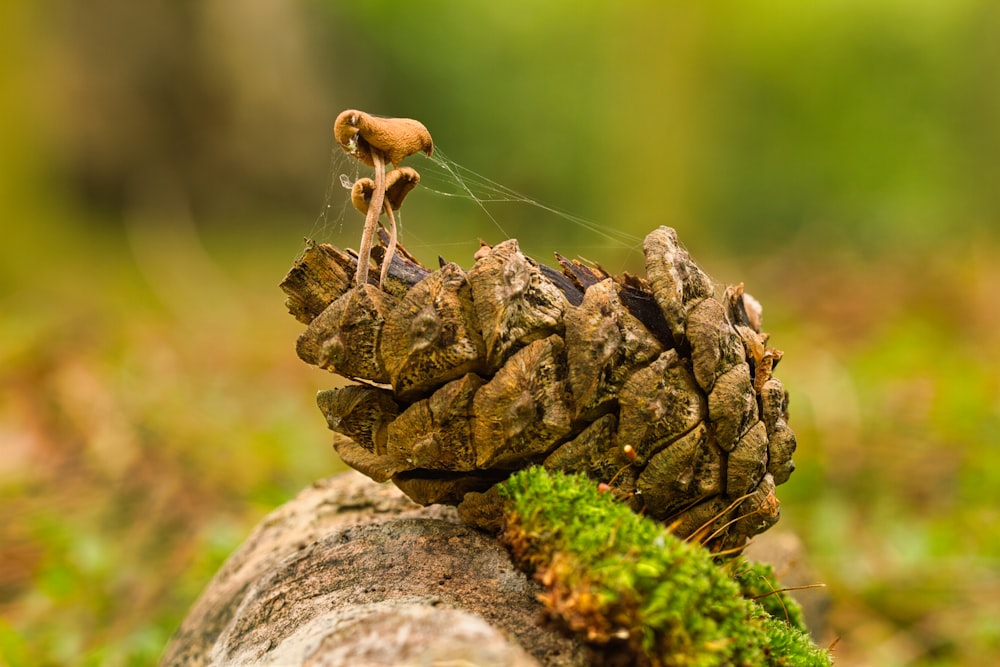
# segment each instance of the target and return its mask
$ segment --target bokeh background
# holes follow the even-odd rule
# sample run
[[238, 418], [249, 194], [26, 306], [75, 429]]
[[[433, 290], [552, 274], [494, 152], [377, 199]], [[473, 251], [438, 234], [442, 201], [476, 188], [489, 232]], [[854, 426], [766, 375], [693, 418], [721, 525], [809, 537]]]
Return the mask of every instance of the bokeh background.
[[[301, 327], [284, 310], [278, 284], [308, 236], [356, 247], [361, 218], [345, 207], [338, 175], [358, 173], [331, 140], [332, 121], [345, 107], [421, 119], [450, 160], [526, 196], [480, 208], [474, 199], [436, 194], [463, 190], [434, 163], [414, 161], [429, 186], [409, 196], [403, 240], [426, 263], [441, 254], [468, 266], [478, 241], [516, 236], [533, 256], [581, 255], [615, 270], [642, 271], [636, 240], [659, 223], [675, 226], [697, 260], [719, 281], [741, 282], [764, 303], [766, 327], [787, 355], [778, 372], [791, 392], [792, 424], [799, 436], [798, 470], [783, 488], [783, 529], [795, 531], [830, 601], [826, 641], [844, 665], [981, 665], [1000, 660], [1000, 173], [1000, 4], [989, 1], [821, 0], [817, 2], [367, 2], [235, 0], [13, 0], [0, 5], [0, 663], [8, 665], [136, 665], [153, 663], [195, 596], [258, 519], [312, 481], [340, 469], [312, 395], [335, 379], [296, 360], [293, 343]], [[520, 199], [533, 199], [591, 222], [583, 224]]]

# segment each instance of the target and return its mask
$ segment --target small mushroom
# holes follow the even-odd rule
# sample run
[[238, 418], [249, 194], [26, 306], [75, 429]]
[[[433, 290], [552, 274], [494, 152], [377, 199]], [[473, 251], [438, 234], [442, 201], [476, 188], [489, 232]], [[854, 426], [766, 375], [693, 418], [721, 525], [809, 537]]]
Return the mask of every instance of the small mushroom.
[[[420, 151], [429, 156], [433, 150], [433, 141], [425, 126], [417, 121], [403, 118], [379, 118], [354, 109], [340, 113], [334, 124], [334, 135], [344, 150], [375, 169], [375, 177], [366, 212], [366, 219], [358, 254], [358, 264], [354, 282], [360, 286], [367, 282], [371, 250], [378, 219], [382, 212], [387, 186], [385, 160], [396, 166], [406, 157]], [[395, 250], [395, 226], [394, 221], [392, 235], [383, 264], [380, 281], [384, 281], [389, 263]], [[400, 204], [405, 192], [398, 197]], [[390, 202], [389, 212], [394, 208]], [[416, 180], [408, 186], [412, 188]]]
[[[397, 245], [397, 227], [393, 211], [401, 208], [403, 200], [419, 181], [419, 174], [413, 169], [409, 167], [401, 167], [386, 174], [386, 182], [383, 208], [387, 213], [390, 224], [390, 234], [389, 243], [382, 261], [379, 286], [384, 283]], [[361, 178], [353, 184], [351, 198], [356, 209], [370, 218], [371, 214], [371, 204], [376, 188], [375, 181], [369, 178]], [[375, 218], [379, 217], [377, 212]]]
[[[385, 201], [392, 211], [399, 210], [406, 196], [416, 185], [421, 180], [417, 171], [409, 167], [401, 167], [386, 173], [386, 182]], [[355, 208], [364, 215], [368, 213], [375, 187], [375, 183], [373, 179], [365, 177], [357, 180], [352, 187], [351, 199]]]
[[375, 116], [356, 110], [348, 110], [341, 113], [335, 121], [334, 130], [336, 139], [347, 152], [370, 166], [377, 167], [374, 158], [374, 151], [381, 152], [384, 158], [395, 166], [408, 156], [421, 151], [430, 157], [433, 151], [433, 141], [426, 127], [418, 121], [406, 118], [384, 118]]

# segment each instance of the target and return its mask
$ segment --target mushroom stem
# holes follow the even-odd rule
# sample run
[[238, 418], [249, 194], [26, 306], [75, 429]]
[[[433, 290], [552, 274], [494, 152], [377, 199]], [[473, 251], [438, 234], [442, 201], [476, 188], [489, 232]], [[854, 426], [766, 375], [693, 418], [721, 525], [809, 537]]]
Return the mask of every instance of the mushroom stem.
[[382, 260], [382, 264], [379, 283], [380, 288], [384, 285], [397, 245], [397, 227], [392, 207], [387, 201], [384, 207], [387, 213], [390, 224], [390, 232], [388, 245]]
[[371, 248], [380, 216], [385, 200], [385, 192], [386, 182], [384, 157], [379, 149], [372, 147], [370, 151], [375, 170], [375, 186], [367, 213], [359, 251], [358, 262], [355, 281], [357, 286], [366, 285], [370, 261]]

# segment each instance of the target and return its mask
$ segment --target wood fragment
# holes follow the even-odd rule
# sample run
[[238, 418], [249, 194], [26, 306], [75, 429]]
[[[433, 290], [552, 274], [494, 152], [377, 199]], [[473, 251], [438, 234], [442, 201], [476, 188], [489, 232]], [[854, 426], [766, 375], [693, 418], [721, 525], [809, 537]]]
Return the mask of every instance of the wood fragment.
[[459, 471], [471, 471], [476, 469], [476, 456], [471, 433], [472, 399], [476, 392], [485, 382], [472, 372], [445, 385], [436, 391], [428, 398], [412, 404], [389, 425], [388, 436], [388, 453], [400, 470], [425, 469]]
[[720, 495], [725, 491], [723, 476], [723, 451], [716, 445], [709, 429], [702, 423], [668, 446], [652, 456], [638, 478], [637, 488], [643, 496], [645, 512], [655, 518], [664, 519], [681, 509], [696, 504], [703, 499]]
[[334, 433], [334, 448], [344, 463], [368, 476], [375, 481], [380, 483], [388, 481], [393, 478], [397, 471], [388, 457], [376, 454], [363, 447], [356, 440]]
[[475, 475], [435, 474], [431, 471], [405, 471], [392, 476], [393, 483], [410, 498], [419, 504], [445, 503], [457, 506], [469, 493], [486, 491], [505, 477], [494, 472], [481, 472]]
[[635, 449], [638, 464], [645, 464], [649, 457], [695, 427], [708, 416], [707, 404], [688, 367], [675, 350], [667, 350], [649, 365], [633, 373], [624, 384], [619, 394], [620, 411], [620, 426], [617, 441], [622, 445], [629, 444]]
[[383, 329], [382, 354], [392, 384], [398, 397], [407, 400], [415, 398], [467, 373], [481, 373], [484, 369], [484, 346], [472, 301], [472, 292], [463, 270], [457, 264], [449, 264], [417, 283], [388, 315]]
[[430, 275], [431, 271], [424, 266], [401, 245], [397, 245], [396, 250], [389, 259], [389, 266], [387, 271], [384, 265], [387, 255], [387, 247], [389, 243], [389, 234], [380, 227], [377, 231], [379, 244], [372, 247], [372, 256], [380, 268], [380, 273], [386, 274], [381, 285], [383, 290], [399, 298], [403, 298], [414, 285]]
[[675, 339], [683, 339], [688, 311], [693, 303], [713, 295], [714, 286], [711, 280], [691, 259], [687, 251], [680, 245], [675, 230], [665, 227], [661, 227], [648, 234], [643, 244], [648, 279], [653, 294]]
[[299, 321], [307, 325], [329, 305], [349, 289], [356, 266], [356, 261], [346, 252], [327, 244], [318, 244], [308, 240], [306, 248], [279, 285], [287, 296], [285, 304], [291, 314]]
[[589, 287], [598, 283], [609, 277], [605, 272], [586, 265], [578, 260], [572, 260], [565, 257], [558, 253], [554, 253], [557, 261], [563, 270], [563, 274], [573, 283], [580, 292], [585, 292]]
[[765, 382], [759, 393], [762, 419], [766, 426], [768, 435], [768, 471], [773, 477], [775, 484], [782, 484], [787, 480], [795, 468], [792, 458], [797, 446], [795, 434], [787, 423], [787, 393], [779, 379], [772, 377]]
[[619, 391], [627, 378], [635, 371], [660, 355], [664, 348], [651, 333], [621, 305], [618, 286], [609, 278], [589, 286], [580, 306], [568, 308], [565, 315], [569, 386], [575, 402], [575, 419], [590, 420], [616, 407]]
[[576, 437], [561, 445], [545, 458], [542, 465], [547, 468], [568, 473], [584, 473], [593, 479], [606, 480], [613, 489], [619, 490], [624, 494], [630, 494], [635, 490], [636, 468], [620, 447], [615, 442], [614, 435], [617, 429], [617, 418], [612, 414], [605, 414], [594, 421]]
[[359, 378], [378, 383], [387, 383], [390, 377], [380, 353], [380, 344], [386, 313], [395, 311], [398, 303], [395, 298], [370, 285], [366, 284], [359, 288], [350, 289], [332, 303], [314, 319], [298, 339], [297, 350], [299, 357], [309, 363], [350, 378]]
[[730, 528], [729, 534], [725, 536], [719, 547], [723, 549], [741, 547], [748, 539], [774, 525], [780, 517], [780, 503], [776, 495], [775, 482], [769, 473], [762, 480], [755, 490], [735, 510], [736, 520]]
[[717, 442], [725, 451], [731, 451], [739, 440], [758, 420], [757, 404], [750, 376], [749, 366], [744, 362], [731, 368], [717, 378], [713, 389], [708, 398], [708, 416], [715, 425]]
[[689, 538], [697, 534], [701, 540], [721, 529], [730, 516], [725, 512], [730, 503], [727, 499], [721, 496], [716, 496], [704, 500], [692, 506], [667, 517], [664, 521], [671, 529], [673, 533], [682, 538]]
[[365, 385], [352, 385], [346, 387], [321, 391], [317, 396], [317, 404], [327, 420], [328, 427], [333, 431], [349, 437], [367, 451], [378, 456], [383, 456], [387, 453], [388, 426], [400, 411], [389, 391]]
[[722, 304], [714, 298], [709, 297], [698, 302], [687, 315], [686, 335], [691, 347], [694, 375], [698, 383], [704, 391], [711, 392], [718, 377], [737, 365], [746, 363], [747, 356], [742, 340], [728, 320]]
[[473, 436], [477, 458], [477, 467], [483, 469], [520, 467], [524, 460], [531, 460], [547, 453], [570, 432], [572, 419], [566, 391], [566, 369], [563, 357], [564, 343], [558, 335], [552, 335], [545, 339], [534, 341], [514, 354], [476, 394], [473, 403]]
[[468, 277], [471, 285], [474, 304], [486, 347], [487, 367], [495, 371], [513, 350], [530, 342], [544, 338], [553, 333], [561, 333], [564, 327], [562, 317], [568, 303], [562, 292], [544, 276], [536, 264], [521, 253], [515, 240], [511, 239], [493, 247], [487, 255], [477, 261], [469, 271]]
[[[575, 306], [580, 304], [583, 298], [583, 294], [584, 290], [568, 278], [565, 274], [543, 264], [537, 265], [543, 276], [563, 293], [569, 303]], [[478, 260], [485, 256], [485, 253], [477, 257]]]
[[736, 498], [746, 493], [759, 483], [766, 471], [768, 438], [766, 429], [763, 422], [758, 422], [743, 435], [729, 454], [728, 459], [726, 483], [726, 492], [729, 497]]

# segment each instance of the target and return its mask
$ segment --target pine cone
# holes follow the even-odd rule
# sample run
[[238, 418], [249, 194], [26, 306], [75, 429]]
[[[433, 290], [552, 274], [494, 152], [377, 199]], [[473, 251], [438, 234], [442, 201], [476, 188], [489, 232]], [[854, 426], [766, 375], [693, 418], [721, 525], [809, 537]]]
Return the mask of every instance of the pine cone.
[[319, 393], [318, 403], [336, 437], [335, 448], [346, 463], [378, 481], [391, 480], [417, 503], [463, 503], [474, 523], [488, 523], [489, 494], [482, 494], [518, 469], [534, 464], [588, 475], [643, 513], [667, 523], [682, 537], [694, 535], [717, 550], [737, 547], [778, 520], [779, 506], [774, 489], [792, 473], [795, 438], [786, 422], [787, 394], [772, 371], [782, 352], [766, 346], [759, 304], [739, 286], [727, 287], [717, 299], [715, 285], [679, 244], [675, 230], [661, 226], [644, 241], [647, 278], [617, 277], [559, 256], [560, 273], [521, 254], [515, 239], [482, 250], [468, 272], [450, 262], [432, 273], [399, 248], [381, 290], [370, 284], [351, 287], [357, 258], [329, 245], [310, 245], [282, 283], [290, 313], [308, 326], [296, 346], [302, 360], [361, 383]]

